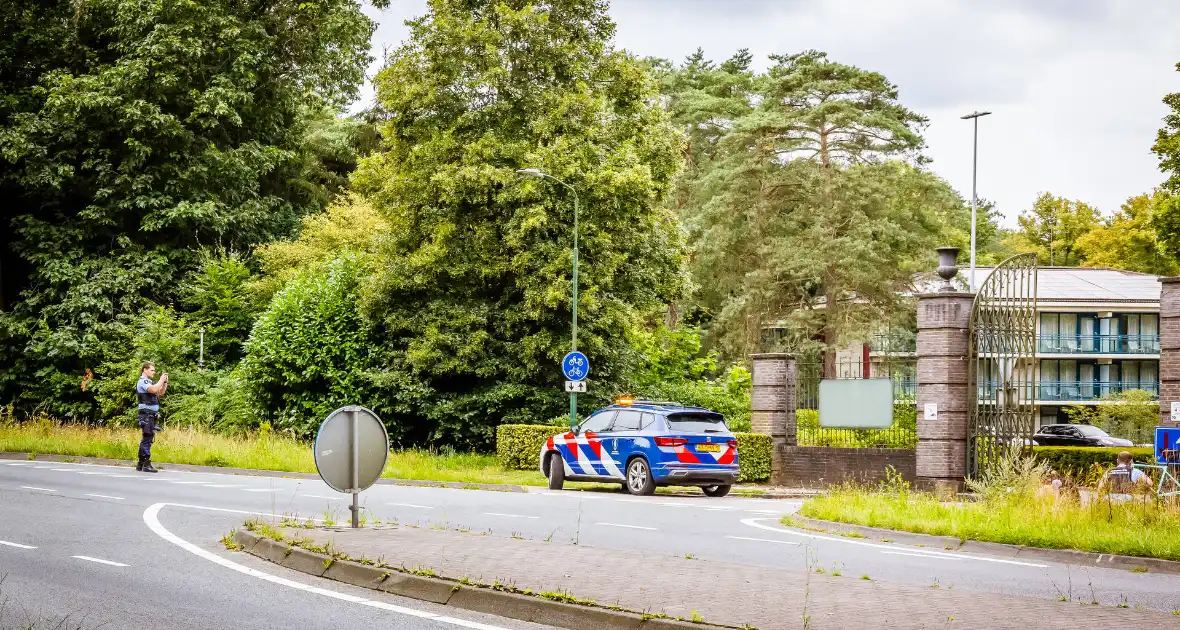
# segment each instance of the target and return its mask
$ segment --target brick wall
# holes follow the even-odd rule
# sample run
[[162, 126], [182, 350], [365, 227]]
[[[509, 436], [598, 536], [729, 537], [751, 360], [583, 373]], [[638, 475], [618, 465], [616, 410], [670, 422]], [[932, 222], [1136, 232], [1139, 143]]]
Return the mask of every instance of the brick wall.
[[1160, 390], [1160, 426], [1170, 426], [1176, 424], [1171, 418], [1171, 403], [1180, 401], [1180, 278], [1170, 277], [1160, 279], [1161, 284], [1160, 339], [1160, 364], [1159, 368]]
[[778, 446], [776, 459], [781, 463], [781, 469], [774, 472], [771, 481], [775, 485], [812, 488], [833, 485], [852, 480], [873, 483], [884, 480], [887, 467], [892, 466], [907, 480], [913, 482], [916, 478], [916, 451], [911, 449], [810, 447]]

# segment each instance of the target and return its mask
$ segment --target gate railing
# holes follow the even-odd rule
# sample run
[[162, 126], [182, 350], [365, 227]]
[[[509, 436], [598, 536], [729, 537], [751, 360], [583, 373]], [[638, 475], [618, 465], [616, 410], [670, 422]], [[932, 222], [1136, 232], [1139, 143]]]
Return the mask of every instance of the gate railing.
[[[916, 357], [876, 357], [869, 365], [871, 378], [889, 378], [893, 381], [894, 403], [893, 425], [884, 429], [855, 429], [819, 427], [818, 394], [822, 371], [820, 361], [797, 363], [796, 398], [797, 439], [800, 446], [859, 448], [915, 448], [917, 443], [916, 420]], [[861, 360], [847, 360], [836, 363], [837, 378], [863, 378], [864, 366]]]

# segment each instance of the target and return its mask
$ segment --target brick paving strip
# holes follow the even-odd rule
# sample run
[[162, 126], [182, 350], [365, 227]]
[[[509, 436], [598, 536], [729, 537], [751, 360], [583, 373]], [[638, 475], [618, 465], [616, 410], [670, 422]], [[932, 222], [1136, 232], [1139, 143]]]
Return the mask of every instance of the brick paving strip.
[[867, 628], [932, 629], [938, 628], [1039, 629], [1069, 629], [1108, 627], [1155, 629], [1178, 626], [1176, 616], [1166, 613], [1050, 601], [1045, 599], [892, 584], [812, 573], [804, 569], [787, 570], [530, 540], [519, 540], [471, 533], [404, 527], [385, 526], [355, 530], [335, 528], [282, 528], [288, 538], [301, 537], [357, 559], [364, 557], [409, 570], [427, 569], [445, 578], [477, 580], [487, 584], [499, 583], [536, 592], [562, 592], [603, 605], [692, 619], [694, 612], [708, 622], [737, 626], [747, 624], [762, 630], [803, 628], [804, 606], [812, 629]]

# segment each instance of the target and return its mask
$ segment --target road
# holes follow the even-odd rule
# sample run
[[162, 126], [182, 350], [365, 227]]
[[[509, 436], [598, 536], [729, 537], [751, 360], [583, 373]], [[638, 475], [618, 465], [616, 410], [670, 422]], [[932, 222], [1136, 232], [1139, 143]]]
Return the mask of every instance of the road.
[[[0, 461], [0, 575], [7, 575], [0, 587], [0, 628], [27, 619], [69, 619], [87, 627], [339, 627], [351, 621], [379, 622], [392, 628], [539, 627], [378, 594], [296, 574], [246, 555], [227, 553], [217, 540], [251, 513], [300, 516], [345, 522], [348, 500], [319, 481], [170, 471], [150, 476], [125, 468], [52, 463]], [[815, 534], [779, 526], [778, 518], [799, 508], [800, 502], [726, 497], [631, 497], [620, 494], [541, 490], [519, 493], [379, 485], [362, 494], [367, 519], [486, 531], [491, 535], [546, 539], [555, 543], [637, 550], [779, 568], [822, 568], [881, 581], [1088, 602], [1171, 611], [1180, 608], [1180, 575], [1132, 573], [1124, 570], [1081, 567], [1036, 560], [1017, 560]], [[216, 563], [211, 555], [267, 574], [369, 601], [356, 603], [264, 579]], [[204, 551], [202, 556], [167, 538], [167, 533]], [[144, 518], [153, 505], [158, 513], [158, 528]], [[388, 609], [399, 606], [422, 612], [420, 617]]]

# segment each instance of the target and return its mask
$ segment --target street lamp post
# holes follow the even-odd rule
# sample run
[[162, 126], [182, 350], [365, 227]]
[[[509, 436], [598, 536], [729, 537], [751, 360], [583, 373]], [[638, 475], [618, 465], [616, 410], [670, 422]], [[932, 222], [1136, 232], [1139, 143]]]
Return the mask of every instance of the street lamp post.
[[977, 195], [976, 189], [977, 175], [978, 118], [992, 114], [986, 111], [977, 111], [970, 114], [962, 116], [961, 119], [972, 119], [974, 124], [972, 193], [970, 251], [970, 291], [974, 293], [976, 284], [976, 265]]
[[[577, 350], [578, 312], [578, 231], [579, 203], [578, 196], [575, 189], [563, 181], [536, 168], [517, 169], [517, 174], [538, 178], [551, 180], [563, 186], [572, 193], [574, 200], [574, 223], [572, 261], [572, 290], [571, 299], [572, 305], [571, 352]], [[577, 426], [577, 392], [570, 392], [570, 424], [571, 430], [575, 430]]]

